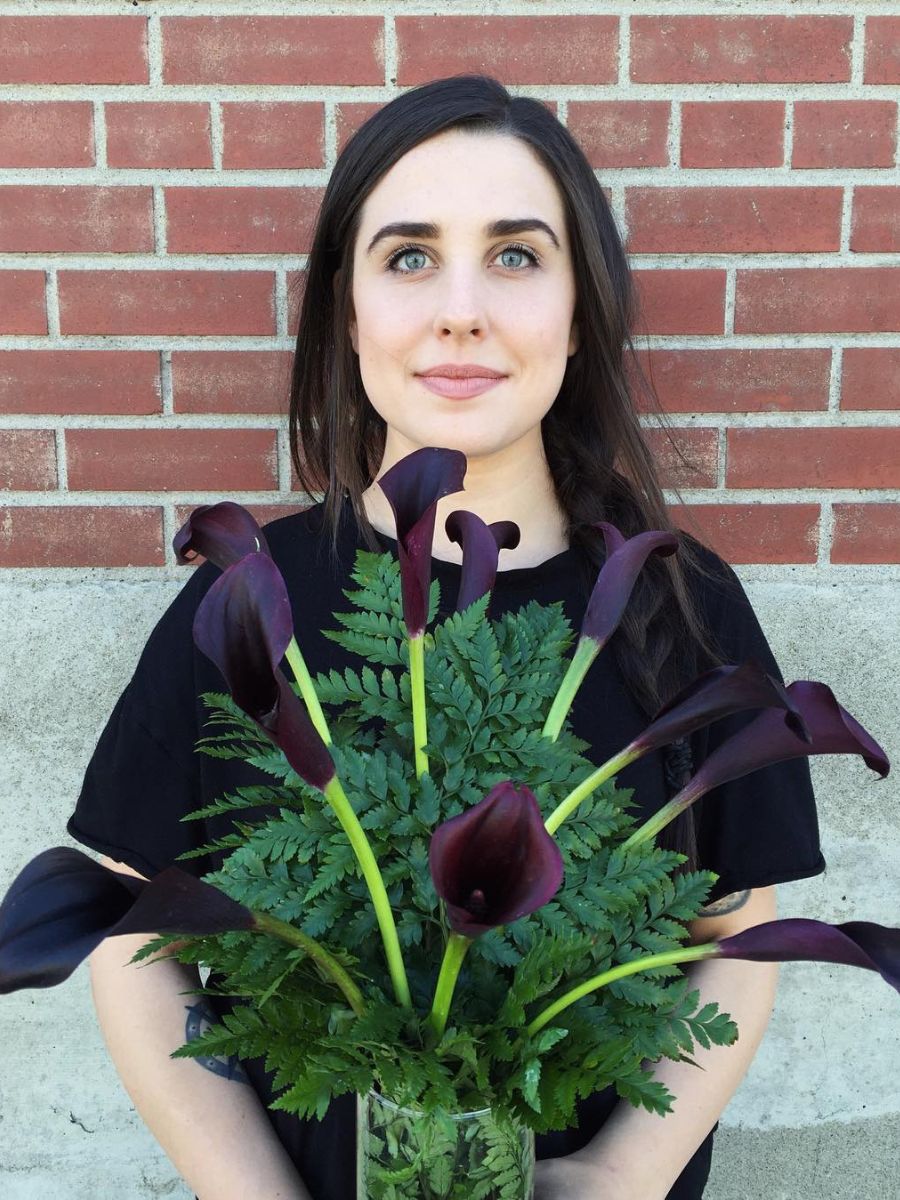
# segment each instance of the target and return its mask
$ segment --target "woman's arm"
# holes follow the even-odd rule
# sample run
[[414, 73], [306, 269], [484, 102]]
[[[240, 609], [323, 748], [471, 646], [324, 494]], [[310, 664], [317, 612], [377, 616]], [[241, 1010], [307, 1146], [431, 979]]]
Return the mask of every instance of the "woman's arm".
[[[666, 1085], [676, 1098], [671, 1112], [664, 1118], [621, 1101], [596, 1136], [582, 1150], [561, 1159], [549, 1160], [542, 1174], [539, 1162], [535, 1200], [585, 1200], [601, 1193], [605, 1200], [663, 1200], [730, 1100], [747, 1071], [772, 1015], [779, 965], [713, 959], [696, 964], [686, 973], [701, 995], [701, 1004], [713, 1000], [733, 1017], [739, 1028], [739, 1039], [731, 1046], [696, 1047], [693, 1057], [703, 1070], [686, 1063], [663, 1059], [655, 1066], [654, 1077]], [[710, 914], [691, 923], [692, 945], [776, 918], [775, 886], [727, 896], [704, 911]]]
[[[169, 1054], [190, 1039], [189, 1025], [205, 1020], [200, 997], [180, 994], [199, 985], [199, 968], [172, 960], [128, 964], [131, 957], [150, 937], [144, 934], [115, 937], [102, 942], [89, 958], [93, 997], [102, 1033], [119, 1075], [138, 1112], [186, 1182], [201, 1200], [311, 1200], [297, 1171], [267, 1119], [261, 1100], [244, 1078], [237, 1064], [218, 1060], [170, 1059]], [[130, 868], [103, 856], [105, 866], [143, 878]]]

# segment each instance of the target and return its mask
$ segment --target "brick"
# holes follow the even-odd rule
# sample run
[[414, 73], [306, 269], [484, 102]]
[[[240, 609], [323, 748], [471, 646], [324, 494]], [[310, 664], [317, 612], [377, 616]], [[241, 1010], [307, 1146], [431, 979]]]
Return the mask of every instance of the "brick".
[[847, 410], [900, 410], [900, 346], [885, 347], [858, 346], [845, 348], [843, 352], [841, 408]]
[[8, 185], [0, 187], [0, 250], [10, 252], [107, 253], [152, 252], [154, 248], [152, 190], [148, 187], [107, 187], [81, 184], [70, 186], [44, 186]]
[[864, 84], [900, 84], [900, 16], [873, 16], [866, 17], [865, 29]]
[[161, 17], [164, 83], [209, 83], [307, 85], [384, 85], [383, 17], [202, 16], [198, 17]]
[[830, 562], [835, 563], [900, 563], [900, 503], [833, 503], [834, 525]]
[[734, 327], [735, 333], [854, 332], [900, 331], [900, 268], [861, 267], [857, 268], [842, 265], [835, 268], [786, 268], [770, 270], [737, 270]]
[[246, 413], [287, 414], [288, 406], [292, 353], [288, 351], [264, 351], [173, 351], [172, 356], [172, 381], [174, 408], [176, 412], [205, 413]]
[[345, 102], [335, 105], [335, 118], [337, 137], [337, 149], [339, 154], [352, 135], [373, 115], [385, 105], [375, 102]]
[[894, 162], [897, 124], [897, 104], [888, 100], [798, 101], [794, 104], [794, 124], [792, 166], [798, 168], [872, 167], [892, 167]]
[[93, 127], [93, 106], [86, 102], [2, 101], [0, 105], [0, 166], [30, 168], [92, 166], [95, 162]]
[[168, 251], [172, 253], [307, 253], [311, 248], [314, 226], [324, 192], [323, 188], [301, 187], [173, 187], [165, 189]]
[[0, 350], [0, 412], [22, 414], [116, 414], [145, 415], [161, 411], [158, 353], [149, 351], [66, 350]]
[[829, 428], [729, 429], [727, 433], [727, 460], [726, 487], [790, 488], [900, 488], [900, 428], [841, 427]]
[[481, 72], [500, 77], [505, 85], [615, 83], [618, 77], [617, 50], [620, 23], [616, 16], [595, 15], [575, 16], [400, 16], [395, 19], [398, 49], [398, 85], [406, 86], [460, 73]]
[[677, 269], [659, 268], [633, 271], [639, 314], [636, 324], [637, 331], [642, 334], [722, 334], [724, 327], [724, 309], [726, 274], [722, 269]]
[[779, 251], [831, 251], [839, 249], [842, 190], [837, 187], [710, 187], [634, 187], [625, 189], [626, 221], [629, 232], [625, 248], [631, 253], [765, 253]]
[[850, 43], [853, 27], [852, 16], [730, 16], [716, 17], [701, 15], [667, 16], [636, 16], [631, 16], [631, 80], [638, 82], [704, 83], [708, 82], [755, 83], [799, 82], [837, 82], [850, 80]]
[[149, 82], [146, 37], [146, 19], [142, 14], [108, 16], [32, 16], [18, 17], [0, 16], [0, 83], [5, 84], [95, 84], [112, 83], [138, 84]]
[[736, 168], [781, 166], [784, 160], [784, 139], [785, 105], [782, 101], [714, 102], [683, 101], [681, 108], [681, 148], [680, 165], [685, 168]]
[[856, 186], [853, 191], [853, 203], [851, 219], [850, 250], [860, 252], [900, 252], [900, 187]]
[[266, 429], [71, 429], [66, 431], [69, 490], [159, 491], [167, 489], [183, 491], [214, 489], [226, 491], [271, 490], [277, 486], [276, 437], [274, 430]]
[[165, 564], [162, 542], [162, 511], [159, 507], [117, 506], [8, 506], [0, 526], [0, 567], [100, 567], [157, 566]]
[[726, 504], [709, 504], [671, 505], [670, 510], [678, 527], [692, 534], [730, 563], [816, 563], [820, 508], [817, 504], [730, 503]]
[[45, 275], [43, 271], [31, 270], [2, 270], [0, 274], [0, 334], [13, 334], [44, 335], [48, 333], [45, 292]]
[[728, 347], [707, 349], [655, 349], [650, 353], [639, 353], [639, 360], [651, 379], [664, 410], [672, 413], [705, 412], [823, 411], [827, 409], [828, 400], [831, 352], [828, 348], [753, 349]]
[[143, 100], [138, 102], [123, 102], [107, 103], [105, 108], [107, 131], [107, 159], [110, 167], [131, 168], [211, 168], [213, 164], [210, 135], [210, 117], [208, 104], [203, 102], [152, 102]]
[[[662, 429], [650, 427], [644, 431], [647, 442], [657, 462], [663, 487], [693, 488], [712, 487], [716, 485], [718, 462], [718, 435], [716, 429], [677, 428], [672, 430], [675, 447]], [[684, 458], [684, 463], [678, 453], [679, 449]]]
[[[290, 515], [306, 511], [311, 505], [286, 502], [282, 504], [247, 504], [243, 506], [253, 515], [259, 525], [263, 526], [269, 522]], [[180, 529], [198, 505], [175, 505], [175, 529]], [[177, 565], [186, 569], [200, 564], [205, 560], [203, 555], [199, 555], [189, 563]], [[217, 498], [212, 498], [205, 503], [215, 503]]]
[[568, 111], [568, 128], [583, 149], [593, 167], [663, 166], [668, 164], [667, 133], [671, 105], [668, 101], [612, 101], [584, 102], [570, 101]]
[[57, 484], [55, 438], [52, 431], [31, 429], [15, 430], [0, 430], [0, 490], [43, 490], [55, 488]]
[[274, 274], [267, 271], [217, 271], [161, 270], [157, 271], [69, 270], [58, 273], [61, 333], [66, 334], [216, 335], [227, 336], [275, 334], [274, 306]]
[[223, 167], [227, 170], [306, 168], [320, 168], [324, 166], [324, 105], [318, 102], [226, 102], [222, 104], [223, 144]]

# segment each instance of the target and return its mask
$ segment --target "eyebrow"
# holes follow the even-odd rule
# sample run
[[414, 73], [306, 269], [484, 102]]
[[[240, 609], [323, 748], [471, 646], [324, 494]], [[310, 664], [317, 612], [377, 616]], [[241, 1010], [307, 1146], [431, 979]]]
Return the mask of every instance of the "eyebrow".
[[[370, 254], [379, 241], [394, 236], [400, 236], [424, 239], [438, 239], [441, 233], [440, 227], [433, 223], [402, 221], [388, 224], [379, 229], [367, 246], [366, 255]], [[504, 219], [497, 220], [485, 226], [484, 233], [487, 238], [507, 236], [537, 230], [546, 232], [556, 248], [560, 249], [560, 243], [553, 229], [540, 218], [530, 218]]]

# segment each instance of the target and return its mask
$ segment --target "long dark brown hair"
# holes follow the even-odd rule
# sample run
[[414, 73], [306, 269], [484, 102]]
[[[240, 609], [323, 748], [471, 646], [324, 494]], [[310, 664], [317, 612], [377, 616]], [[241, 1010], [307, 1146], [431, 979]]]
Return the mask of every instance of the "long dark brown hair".
[[[334, 555], [343, 500], [348, 497], [367, 545], [375, 552], [381, 549], [360, 499], [381, 468], [387, 426], [367, 398], [349, 334], [354, 250], [364, 200], [387, 171], [414, 146], [448, 129], [507, 134], [528, 144], [556, 181], [564, 206], [576, 283], [575, 319], [580, 331], [579, 349], [569, 357], [560, 390], [541, 424], [545, 453], [559, 504], [567, 515], [569, 544], [583, 549], [585, 600], [605, 558], [605, 543], [593, 522], [610, 521], [628, 537], [647, 530], [675, 530], [638, 416], [639, 407], [654, 418], [683, 462], [656, 393], [640, 365], [631, 337], [638, 314], [631, 270], [606, 197], [578, 143], [541, 101], [511, 95], [495, 78], [472, 74], [440, 79], [401, 94], [372, 115], [345, 144], [331, 174], [320, 209], [307, 267], [291, 378], [289, 429], [292, 458], [300, 485], [309, 494], [324, 492], [324, 514]], [[691, 580], [712, 574], [696, 554], [699, 541], [680, 529], [681, 546], [675, 556], [649, 557], [610, 649], [634, 698], [648, 717], [701, 671], [724, 662], [692, 594]], [[697, 862], [694, 818], [690, 809], [664, 830], [661, 841]], [[675, 791], [690, 775], [690, 744], [686, 740], [669, 747], [665, 765], [670, 788]]]

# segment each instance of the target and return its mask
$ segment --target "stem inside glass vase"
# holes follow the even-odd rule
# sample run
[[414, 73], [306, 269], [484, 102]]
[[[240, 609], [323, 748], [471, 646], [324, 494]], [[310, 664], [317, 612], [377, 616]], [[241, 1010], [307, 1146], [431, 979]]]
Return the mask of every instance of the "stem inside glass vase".
[[499, 1119], [490, 1108], [455, 1113], [429, 1112], [399, 1106], [374, 1089], [357, 1097], [357, 1200], [389, 1200], [398, 1196], [415, 1200], [532, 1200], [535, 1158], [533, 1130], [518, 1122]]

